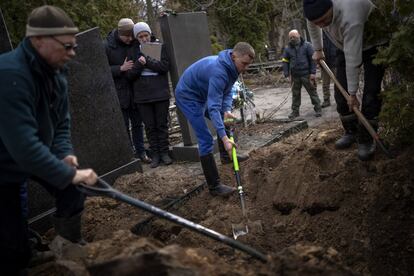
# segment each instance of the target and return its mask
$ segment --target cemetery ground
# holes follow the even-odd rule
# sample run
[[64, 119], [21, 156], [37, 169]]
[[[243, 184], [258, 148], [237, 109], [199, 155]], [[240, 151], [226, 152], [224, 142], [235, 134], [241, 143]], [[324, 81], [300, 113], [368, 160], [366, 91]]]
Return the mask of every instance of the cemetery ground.
[[[414, 191], [413, 161], [414, 147], [398, 150], [397, 158], [389, 159], [378, 149], [375, 158], [368, 162], [360, 162], [356, 155], [356, 144], [350, 150], [336, 151], [333, 143], [342, 133], [334, 106], [325, 109], [322, 118], [315, 118], [307, 93], [302, 91], [301, 115], [309, 127], [297, 131], [275, 143], [265, 146], [263, 141], [273, 135], [283, 124], [280, 119], [285, 119], [290, 111], [290, 97], [288, 84], [255, 90], [255, 102], [262, 119], [277, 107], [276, 114], [262, 123], [246, 127], [238, 126], [239, 150], [250, 154], [250, 159], [240, 165], [241, 180], [245, 190], [248, 215], [251, 221], [261, 220], [261, 228], [254, 229], [237, 239], [269, 256], [269, 262], [263, 263], [224, 244], [209, 239], [180, 226], [157, 218], [148, 223], [135, 236], [130, 229], [151, 215], [113, 199], [97, 197], [88, 199], [83, 219], [83, 235], [89, 243], [85, 246], [58, 244], [59, 240], [54, 240], [56, 260], [31, 268], [30, 275], [410, 275], [414, 269]], [[151, 169], [146, 165], [142, 166], [144, 171], [122, 176], [115, 183], [115, 188], [133, 197], [158, 206], [164, 206], [174, 199], [182, 196], [203, 183], [204, 179], [199, 163], [176, 162], [172, 165]], [[179, 206], [170, 210], [175, 214], [231, 237], [232, 233], [231, 224], [243, 221], [237, 193], [227, 199], [212, 197], [205, 188], [195, 193]], [[218, 161], [220, 174], [224, 183], [236, 185], [231, 165], [221, 165]], [[51, 240], [54, 235], [51, 229], [44, 238]], [[279, 106], [286, 99], [286, 104]]]

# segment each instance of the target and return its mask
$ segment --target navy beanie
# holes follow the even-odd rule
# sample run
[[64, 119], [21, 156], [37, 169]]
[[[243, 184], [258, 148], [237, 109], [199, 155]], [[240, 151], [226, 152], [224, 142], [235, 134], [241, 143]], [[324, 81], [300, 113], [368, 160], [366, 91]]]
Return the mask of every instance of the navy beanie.
[[304, 14], [307, 19], [311, 21], [315, 20], [323, 16], [332, 6], [332, 0], [303, 0], [303, 6]]

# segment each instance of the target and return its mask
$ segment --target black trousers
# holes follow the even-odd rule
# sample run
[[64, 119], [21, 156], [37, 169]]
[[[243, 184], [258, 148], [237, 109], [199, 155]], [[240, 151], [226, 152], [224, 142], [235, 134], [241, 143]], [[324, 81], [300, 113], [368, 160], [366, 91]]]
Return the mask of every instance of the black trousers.
[[[362, 101], [361, 106], [361, 111], [368, 120], [371, 120], [376, 118], [380, 112], [382, 102], [380, 97], [381, 85], [385, 70], [383, 66], [373, 64], [372, 61], [375, 55], [379, 50], [375, 46], [362, 52], [363, 57], [364, 79], [364, 84]], [[336, 63], [336, 76], [340, 84], [347, 90], [346, 64], [345, 59], [344, 52], [338, 49]], [[335, 87], [335, 98], [337, 105], [337, 111], [340, 115], [345, 116], [351, 114], [348, 107], [347, 102], [336, 86]]]
[[[26, 183], [1, 183], [0, 184], [0, 275], [17, 275], [20, 270], [24, 269], [27, 265], [31, 255], [28, 240], [28, 230], [27, 217], [25, 213], [25, 200], [22, 196], [21, 186]], [[63, 190], [59, 190], [47, 183], [36, 180], [53, 196], [55, 197], [57, 210], [55, 216], [60, 217], [71, 217], [83, 211], [84, 205], [85, 197], [82, 193], [78, 191], [74, 185], [70, 185]]]
[[[137, 108], [133, 108], [132, 103], [128, 109], [122, 109], [122, 113], [124, 121], [125, 126], [131, 143], [136, 154], [141, 154], [145, 152], [144, 143], [144, 139], [142, 119], [139, 111]], [[129, 131], [129, 126], [131, 122], [131, 131]]]
[[149, 146], [152, 153], [157, 153], [168, 152], [169, 148], [168, 133], [168, 120], [169, 104], [169, 100], [162, 101], [147, 103], [139, 103], [138, 108], [145, 126], [147, 137], [149, 142]]

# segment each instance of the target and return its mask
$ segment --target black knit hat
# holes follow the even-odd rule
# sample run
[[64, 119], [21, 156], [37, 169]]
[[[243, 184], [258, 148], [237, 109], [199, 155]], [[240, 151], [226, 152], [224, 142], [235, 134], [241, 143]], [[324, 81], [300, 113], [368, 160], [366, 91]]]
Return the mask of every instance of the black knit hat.
[[46, 5], [39, 7], [34, 9], [29, 16], [26, 27], [26, 37], [33, 36], [61, 35], [74, 34], [79, 32], [78, 28], [76, 27], [70, 17], [61, 9], [57, 7]]
[[311, 21], [315, 20], [323, 16], [332, 6], [333, 5], [332, 0], [303, 0], [303, 6], [304, 14], [307, 19]]

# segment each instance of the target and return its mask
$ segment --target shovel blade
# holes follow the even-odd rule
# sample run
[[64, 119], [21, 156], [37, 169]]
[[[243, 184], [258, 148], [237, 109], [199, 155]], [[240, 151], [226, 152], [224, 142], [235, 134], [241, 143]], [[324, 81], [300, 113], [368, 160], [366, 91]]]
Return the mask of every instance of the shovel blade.
[[249, 233], [248, 226], [245, 224], [232, 224], [232, 231], [234, 239], [236, 239], [240, 236], [245, 235]]

